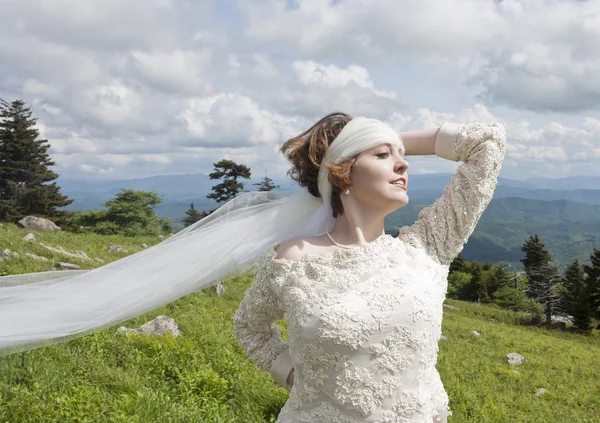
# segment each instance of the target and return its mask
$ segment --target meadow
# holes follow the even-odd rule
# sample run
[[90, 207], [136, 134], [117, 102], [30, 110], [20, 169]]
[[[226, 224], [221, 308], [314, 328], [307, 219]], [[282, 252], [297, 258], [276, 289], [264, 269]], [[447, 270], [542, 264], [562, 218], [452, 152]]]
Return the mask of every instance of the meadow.
[[[77, 422], [118, 422], [137, 423], [160, 422], [273, 422], [289, 396], [286, 390], [275, 385], [269, 373], [257, 369], [237, 343], [233, 329], [232, 317], [252, 280], [250, 273], [225, 282], [225, 294], [219, 298], [212, 287], [199, 290], [157, 310], [122, 323], [126, 327], [137, 327], [159, 315], [172, 316], [183, 333], [181, 337], [144, 335], [118, 332], [116, 326], [72, 341], [12, 355], [0, 357], [0, 423]], [[600, 336], [596, 333], [591, 337], [518, 325], [519, 317], [493, 306], [446, 300], [460, 311], [444, 308], [443, 332], [437, 366], [450, 399], [451, 423], [502, 423], [513, 422], [600, 423], [600, 380], [598, 374], [600, 351]], [[48, 246], [60, 245], [69, 251], [80, 250], [107, 261], [118, 259], [120, 255], [108, 252], [108, 245], [119, 244], [133, 253], [140, 250], [141, 243], [156, 244], [158, 239], [149, 237], [131, 238], [82, 234], [35, 232], [36, 238]], [[54, 261], [69, 261], [85, 268], [98, 267], [101, 263], [66, 259], [34, 243], [20, 240], [28, 231], [4, 224], [0, 228], [0, 251], [6, 249], [43, 255]], [[48, 270], [54, 263], [33, 262], [29, 257], [20, 256], [0, 262], [0, 274]], [[506, 356], [511, 351], [525, 356], [525, 362], [519, 366], [509, 365]], [[286, 339], [285, 320], [277, 323]], [[537, 388], [545, 388], [547, 393], [536, 395]], [[472, 335], [475, 329], [481, 336]]]

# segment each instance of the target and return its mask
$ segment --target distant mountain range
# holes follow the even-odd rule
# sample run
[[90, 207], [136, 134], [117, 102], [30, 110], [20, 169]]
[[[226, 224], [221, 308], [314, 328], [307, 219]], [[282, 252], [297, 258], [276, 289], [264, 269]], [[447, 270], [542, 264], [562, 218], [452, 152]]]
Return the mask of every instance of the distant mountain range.
[[[537, 233], [560, 266], [568, 265], [575, 258], [587, 263], [594, 247], [600, 247], [600, 177], [579, 176], [559, 179], [530, 178], [522, 181], [500, 178], [492, 201], [480, 220], [475, 231], [463, 251], [465, 258], [485, 261], [510, 263], [519, 270], [523, 267], [519, 261], [523, 254], [519, 248], [530, 235]], [[205, 197], [218, 182], [203, 174], [164, 175], [138, 179], [103, 181], [93, 181], [58, 179], [61, 191], [75, 201], [67, 209], [73, 211], [84, 211], [102, 208], [102, 204], [119, 192], [122, 188], [157, 192], [163, 198], [163, 202], [155, 208], [160, 217], [170, 217], [176, 230], [182, 227], [180, 222], [192, 201], [199, 210], [217, 208], [219, 204]], [[453, 175], [448, 173], [409, 175], [409, 204], [386, 218], [386, 231], [395, 234], [395, 228], [411, 224], [416, 220], [419, 210], [430, 204], [441, 195]], [[273, 181], [285, 190], [301, 190], [292, 180]], [[254, 191], [260, 179], [244, 181], [247, 190]]]

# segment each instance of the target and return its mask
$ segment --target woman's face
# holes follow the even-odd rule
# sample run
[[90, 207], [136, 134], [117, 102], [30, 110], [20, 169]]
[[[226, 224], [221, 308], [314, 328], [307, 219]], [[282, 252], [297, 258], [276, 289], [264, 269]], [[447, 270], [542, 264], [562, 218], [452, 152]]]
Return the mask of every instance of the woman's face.
[[[407, 204], [409, 200], [407, 195], [408, 181], [408, 163], [404, 158], [400, 147], [390, 144], [382, 144], [364, 151], [357, 156], [350, 175], [352, 185], [349, 189], [351, 196], [362, 204], [371, 207], [376, 207], [389, 213]], [[400, 178], [404, 180], [405, 186], [391, 183]]]

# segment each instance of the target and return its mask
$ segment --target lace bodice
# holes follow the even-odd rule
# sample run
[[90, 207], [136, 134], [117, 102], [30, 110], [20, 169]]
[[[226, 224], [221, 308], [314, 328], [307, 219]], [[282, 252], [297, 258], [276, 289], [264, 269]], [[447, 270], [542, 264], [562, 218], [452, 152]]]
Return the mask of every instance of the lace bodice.
[[[398, 238], [385, 234], [371, 243], [351, 249], [340, 249], [325, 255], [307, 254], [298, 260], [277, 259], [274, 244], [262, 256], [255, 267], [255, 278], [234, 316], [234, 327], [238, 341], [249, 357], [259, 368], [270, 371], [277, 384], [285, 386], [288, 373], [295, 368], [294, 383], [288, 400], [280, 412], [277, 422], [344, 423], [372, 422], [385, 423], [418, 423], [445, 422], [451, 413], [447, 397], [436, 366], [449, 265], [462, 249], [484, 210], [491, 200], [505, 152], [505, 131], [501, 124], [443, 124], [436, 142], [436, 155], [463, 162], [440, 198], [420, 212], [416, 223], [400, 229]], [[283, 317], [288, 322], [288, 343], [282, 340], [280, 330], [272, 324]]]

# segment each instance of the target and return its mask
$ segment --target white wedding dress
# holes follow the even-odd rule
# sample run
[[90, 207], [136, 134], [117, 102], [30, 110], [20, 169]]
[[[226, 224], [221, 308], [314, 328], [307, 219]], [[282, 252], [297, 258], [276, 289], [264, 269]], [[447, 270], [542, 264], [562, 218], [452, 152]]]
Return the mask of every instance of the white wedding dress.
[[[428, 423], [445, 422], [452, 413], [436, 364], [449, 265], [462, 249], [492, 197], [505, 152], [506, 137], [504, 127], [498, 123], [443, 124], [436, 141], [436, 155], [462, 163], [441, 197], [420, 212], [414, 225], [402, 227], [397, 238], [385, 234], [371, 243], [351, 249], [340, 249], [326, 255], [308, 254], [297, 260], [277, 259], [274, 245], [267, 250], [255, 267], [255, 278], [234, 317], [234, 327], [238, 341], [249, 357], [259, 368], [270, 371], [276, 383], [285, 387], [288, 374], [295, 368], [294, 383], [288, 398], [275, 423], [301, 422], [312, 423]], [[272, 324], [283, 317], [288, 323], [288, 343], [282, 340], [280, 331]]]

